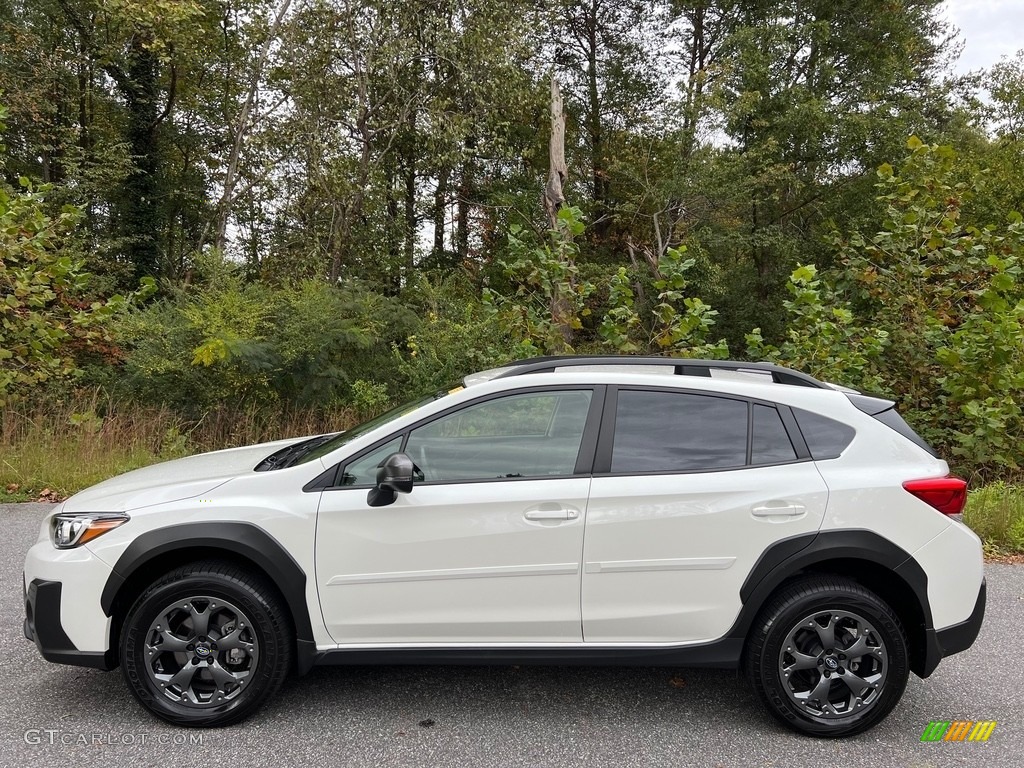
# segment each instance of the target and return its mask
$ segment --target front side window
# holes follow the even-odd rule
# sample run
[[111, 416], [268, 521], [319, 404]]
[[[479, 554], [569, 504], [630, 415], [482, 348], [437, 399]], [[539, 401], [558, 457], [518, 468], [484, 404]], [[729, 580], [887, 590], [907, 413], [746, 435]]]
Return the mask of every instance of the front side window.
[[611, 466], [612, 473], [677, 472], [723, 469], [741, 467], [747, 464], [748, 402], [739, 400], [685, 393], [623, 390], [618, 393]]
[[288, 464], [272, 467], [287, 466], [309, 462], [324, 457], [340, 447], [371, 431], [387, 424], [429, 403], [442, 397], [448, 393], [439, 393], [403, 404], [346, 431], [339, 433], [317, 443], [309, 451], [304, 451], [299, 455], [292, 458]]
[[398, 436], [382, 446], [377, 448], [350, 462], [346, 465], [338, 482], [339, 486], [375, 486], [378, 465], [390, 455], [399, 451], [401, 447], [402, 437]]
[[589, 389], [509, 395], [469, 406], [411, 431], [406, 446], [406, 452], [420, 468], [427, 482], [451, 482], [508, 478], [567, 476], [574, 473], [593, 393]]

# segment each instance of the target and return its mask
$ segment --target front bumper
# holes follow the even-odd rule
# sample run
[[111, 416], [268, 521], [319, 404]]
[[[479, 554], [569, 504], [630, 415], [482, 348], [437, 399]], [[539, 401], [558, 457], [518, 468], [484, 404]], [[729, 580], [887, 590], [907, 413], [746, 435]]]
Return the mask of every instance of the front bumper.
[[26, 555], [23, 580], [25, 613], [24, 630], [26, 637], [34, 641], [43, 657], [52, 662], [108, 669], [116, 665], [116, 646], [111, 653], [111, 620], [104, 612], [100, 603], [100, 595], [112, 569], [85, 546], [68, 549], [56, 549], [49, 540], [47, 525], [44, 521], [39, 538]]
[[104, 652], [79, 651], [66, 633], [61, 623], [61, 603], [63, 587], [62, 582], [33, 579], [24, 589], [26, 616], [24, 622], [24, 635], [29, 640], [34, 641], [44, 659], [51, 662], [108, 670], [115, 668], [118, 664], [111, 649]]

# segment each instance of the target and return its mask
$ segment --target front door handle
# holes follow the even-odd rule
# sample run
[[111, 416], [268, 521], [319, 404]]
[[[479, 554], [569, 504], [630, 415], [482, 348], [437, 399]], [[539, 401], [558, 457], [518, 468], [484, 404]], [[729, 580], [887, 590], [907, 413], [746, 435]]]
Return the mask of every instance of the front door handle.
[[568, 508], [560, 509], [535, 509], [524, 512], [524, 519], [532, 521], [572, 520], [578, 518], [579, 510]]
[[794, 503], [787, 504], [754, 506], [751, 510], [752, 515], [756, 517], [768, 517], [795, 516], [804, 514], [807, 511], [805, 505]]

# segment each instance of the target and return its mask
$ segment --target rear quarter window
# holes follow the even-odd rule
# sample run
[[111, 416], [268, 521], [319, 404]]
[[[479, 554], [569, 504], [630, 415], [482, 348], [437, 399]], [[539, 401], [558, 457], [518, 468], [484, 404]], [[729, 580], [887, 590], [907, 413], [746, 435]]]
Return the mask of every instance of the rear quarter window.
[[814, 460], [824, 460], [838, 458], [852, 441], [856, 433], [852, 427], [836, 420], [812, 412], [797, 408], [792, 408], [793, 412], [805, 441]]

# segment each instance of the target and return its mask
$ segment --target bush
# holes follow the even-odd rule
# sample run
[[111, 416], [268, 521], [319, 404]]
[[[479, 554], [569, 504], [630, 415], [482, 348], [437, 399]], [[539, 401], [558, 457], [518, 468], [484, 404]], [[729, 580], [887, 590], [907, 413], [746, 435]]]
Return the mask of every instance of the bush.
[[434, 392], [456, 385], [466, 373], [494, 367], [515, 358], [517, 348], [508, 331], [502, 329], [499, 316], [482, 305], [469, 276], [462, 272], [445, 277], [421, 275], [409, 283], [403, 298], [421, 319], [416, 332], [393, 346], [391, 363], [395, 371], [395, 381], [403, 398]]
[[756, 330], [748, 336], [748, 354], [792, 364], [824, 379], [887, 394], [899, 402], [907, 418], [923, 436], [960, 463], [962, 471], [983, 473], [991, 478], [1012, 473], [1022, 464], [1021, 443], [1024, 431], [1024, 285], [1021, 281], [1024, 231], [1020, 214], [1010, 212], [1004, 224], [979, 226], [962, 221], [962, 206], [971, 189], [955, 180], [956, 156], [951, 148], [926, 145], [913, 137], [908, 144], [909, 154], [899, 172], [886, 164], [878, 170], [878, 199], [886, 214], [881, 228], [869, 236], [858, 232], [834, 240], [843, 264], [819, 277], [813, 267], [799, 267], [790, 279], [791, 300], [785, 303], [790, 325], [787, 341], [777, 348], [767, 346]]
[[389, 378], [382, 372], [391, 359], [391, 346], [412, 334], [417, 324], [415, 316], [400, 303], [357, 284], [334, 287], [320, 281], [305, 281], [293, 286], [273, 286], [263, 283], [245, 283], [234, 270], [220, 271], [215, 282], [177, 292], [123, 318], [115, 330], [124, 352], [122, 390], [146, 402], [171, 404], [193, 414], [222, 402], [259, 404], [290, 403], [305, 405], [331, 405], [350, 401], [352, 382], [387, 383]]

